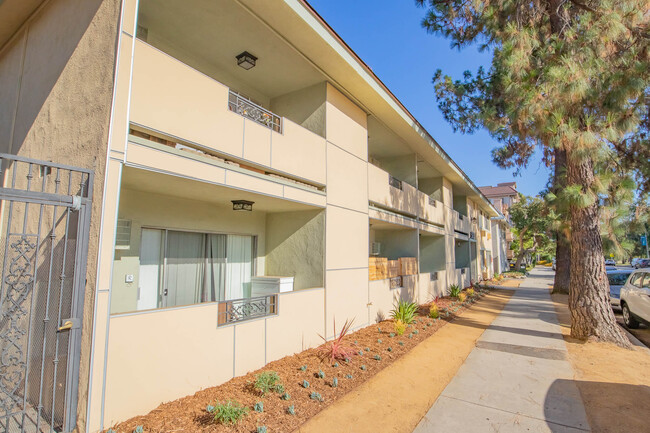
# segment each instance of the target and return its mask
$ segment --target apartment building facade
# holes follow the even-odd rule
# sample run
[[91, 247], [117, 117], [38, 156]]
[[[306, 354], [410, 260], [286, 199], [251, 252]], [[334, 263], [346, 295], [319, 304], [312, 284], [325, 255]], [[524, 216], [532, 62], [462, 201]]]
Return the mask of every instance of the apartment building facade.
[[509, 270], [509, 260], [514, 259], [514, 252], [511, 248], [511, 244], [513, 240], [512, 226], [509, 213], [509, 207], [520, 200], [516, 182], [505, 182], [499, 183], [495, 186], [487, 186], [479, 187], [479, 189], [490, 201], [496, 209], [500, 212], [502, 216], [493, 218], [492, 230], [493, 234], [493, 250], [498, 258], [493, 265], [495, 272], [500, 273]]
[[[319, 343], [319, 335], [334, 336], [333, 322], [354, 319], [357, 329], [385, 318], [397, 299], [427, 302], [454, 284], [464, 287], [495, 273], [495, 223], [500, 213], [367, 66], [304, 1], [202, 0], [156, 2], [152, 0], [58, 0], [26, 2], [7, 0], [0, 7], [0, 60], [0, 97], [11, 102], [0, 107], [0, 136], [3, 154], [2, 223], [5, 261], [19, 264], [19, 275], [4, 268], [0, 311], [6, 319], [0, 330], [0, 350], [12, 352], [14, 361], [0, 366], [13, 374], [13, 383], [0, 389], [0, 423], [7, 431], [16, 428], [95, 432], [168, 401], [217, 384]], [[377, 274], [369, 263], [385, 260], [402, 266]], [[19, 292], [20, 311], [6, 301]]]

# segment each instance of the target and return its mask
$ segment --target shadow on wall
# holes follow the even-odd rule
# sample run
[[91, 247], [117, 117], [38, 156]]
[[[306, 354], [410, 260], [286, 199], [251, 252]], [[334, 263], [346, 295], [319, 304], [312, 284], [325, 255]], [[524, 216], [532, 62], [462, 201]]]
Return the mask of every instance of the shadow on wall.
[[[636, 432], [647, 431], [650, 418], [650, 387], [643, 385], [636, 385], [620, 383], [562, 380], [555, 380], [549, 389], [544, 404], [544, 412], [549, 428], [552, 432], [566, 432], [566, 425], [577, 427], [579, 423], [589, 423], [579, 427], [596, 432]], [[582, 414], [578, 411], [571, 411], [571, 406], [567, 404], [567, 398], [576, 397], [583, 400], [587, 419], [580, 421]], [[565, 421], [565, 425], [557, 425]]]
[[[6, 98], [0, 109], [0, 144], [0, 151], [18, 154], [31, 133], [42, 134], [52, 142], [71, 137], [80, 137], [80, 131], [72, 132], [65, 129], [83, 128], [84, 122], [78, 121], [88, 114], [89, 106], [100, 102], [84, 104], [77, 98], [65, 98], [58, 94], [74, 87], [75, 78], [87, 77], [86, 84], [78, 82], [78, 86], [100, 86], [99, 71], [94, 67], [92, 58], [103, 53], [76, 52], [103, 0], [65, 0], [49, 3], [27, 27], [20, 30], [17, 37], [4, 48], [0, 61], [4, 73], [0, 77], [0, 85]], [[71, 64], [74, 56], [89, 56], [82, 71], [64, 73], [65, 68], [80, 67], [79, 63]], [[32, 131], [39, 115], [51, 121], [46, 131]], [[38, 155], [31, 155], [45, 159], [49, 158], [46, 145]], [[12, 132], [11, 121], [16, 118]], [[48, 99], [54, 102], [48, 106]], [[11, 123], [5, 126], [5, 119]], [[85, 95], [91, 92], [82, 91]], [[34, 153], [31, 148], [28, 153]]]

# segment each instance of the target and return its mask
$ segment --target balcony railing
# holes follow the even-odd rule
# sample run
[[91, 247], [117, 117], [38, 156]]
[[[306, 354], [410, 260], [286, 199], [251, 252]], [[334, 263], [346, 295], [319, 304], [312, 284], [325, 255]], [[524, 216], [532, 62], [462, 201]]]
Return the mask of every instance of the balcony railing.
[[391, 175], [389, 175], [389, 185], [400, 190], [404, 189], [403, 188], [402, 181], [398, 179]]
[[264, 296], [224, 301], [219, 304], [218, 315], [218, 326], [234, 323], [277, 314], [278, 310], [278, 294], [273, 294]]
[[228, 108], [232, 111], [245, 117], [250, 119], [279, 133], [282, 133], [282, 119], [281, 117], [243, 97], [237, 93], [229, 90]]
[[436, 207], [437, 207], [437, 200], [430, 196], [428, 198], [429, 205]]
[[403, 286], [402, 276], [399, 276], [395, 277], [389, 278], [389, 288], [392, 289], [399, 288]]

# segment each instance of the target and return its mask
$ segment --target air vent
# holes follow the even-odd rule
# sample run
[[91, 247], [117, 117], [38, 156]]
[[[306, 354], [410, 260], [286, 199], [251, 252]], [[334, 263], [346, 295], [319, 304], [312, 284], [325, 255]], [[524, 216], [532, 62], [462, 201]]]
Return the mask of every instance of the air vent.
[[433, 281], [437, 281], [438, 279], [438, 272], [431, 272], [430, 275], [430, 280]]
[[378, 256], [381, 252], [381, 243], [379, 242], [372, 242], [371, 244], [371, 248], [370, 255], [373, 256]]
[[131, 220], [118, 219], [116, 230], [116, 236], [115, 249], [130, 249], [131, 231]]

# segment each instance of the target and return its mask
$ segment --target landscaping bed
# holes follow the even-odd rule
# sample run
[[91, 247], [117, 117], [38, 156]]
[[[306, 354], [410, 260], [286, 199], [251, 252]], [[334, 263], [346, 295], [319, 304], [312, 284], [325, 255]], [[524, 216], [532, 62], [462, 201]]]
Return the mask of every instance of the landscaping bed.
[[[146, 415], [136, 417], [114, 426], [112, 430], [117, 433], [148, 432], [275, 432], [292, 432], [310, 418], [408, 352], [419, 343], [434, 333], [486, 293], [488, 289], [482, 289], [471, 296], [471, 291], [463, 293], [468, 297], [464, 303], [457, 298], [442, 297], [436, 301], [440, 314], [439, 319], [429, 318], [430, 304], [420, 305], [414, 321], [407, 326], [403, 335], [397, 335], [393, 319], [368, 326], [347, 334], [342, 339], [343, 344], [351, 349], [353, 355], [346, 360], [338, 360], [333, 363], [329, 359], [322, 359], [322, 349], [332, 346], [332, 342], [270, 363], [261, 369], [233, 379], [221, 385], [199, 391], [193, 395], [163, 404]], [[230, 400], [237, 402], [248, 411], [235, 425], [215, 422], [214, 409], [216, 403], [225, 403]], [[279, 379], [264, 396], [256, 387], [262, 380], [273, 376], [274, 371]], [[337, 323], [337, 333], [341, 328], [343, 323]]]

